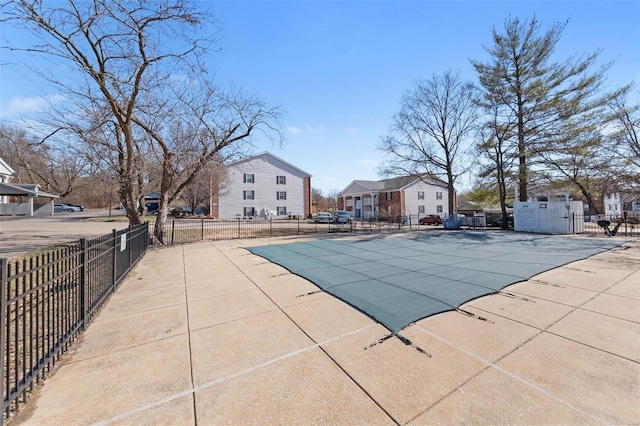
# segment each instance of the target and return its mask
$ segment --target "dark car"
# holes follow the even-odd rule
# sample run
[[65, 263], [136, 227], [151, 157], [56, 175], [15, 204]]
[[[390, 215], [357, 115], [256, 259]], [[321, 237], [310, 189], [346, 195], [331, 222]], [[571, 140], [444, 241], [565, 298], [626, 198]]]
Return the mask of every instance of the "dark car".
[[333, 222], [336, 223], [350, 223], [351, 221], [351, 216], [349, 212], [348, 211], [338, 210], [333, 213]]
[[440, 216], [436, 215], [428, 215], [418, 220], [420, 225], [424, 225], [422, 224], [435, 225], [439, 225], [443, 224], [443, 220]]
[[147, 213], [151, 214], [158, 213], [159, 209], [159, 203], [157, 202], [146, 202], [145, 205], [147, 209]]
[[[494, 227], [503, 227], [503, 219], [504, 218], [500, 217], [491, 222], [491, 226]], [[513, 216], [509, 216], [507, 219], [507, 227], [509, 228], [513, 228], [514, 226], [514, 221]]]

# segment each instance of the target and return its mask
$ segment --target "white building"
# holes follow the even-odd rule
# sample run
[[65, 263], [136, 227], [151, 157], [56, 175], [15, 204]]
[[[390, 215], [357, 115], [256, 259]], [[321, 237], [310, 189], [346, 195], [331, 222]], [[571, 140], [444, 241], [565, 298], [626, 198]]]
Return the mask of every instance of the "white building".
[[[15, 172], [1, 157], [0, 159], [0, 184], [9, 184], [11, 177]], [[8, 196], [4, 195], [0, 195], [0, 203], [8, 203]]]
[[[22, 184], [18, 183], [12, 184], [9, 183], [11, 176], [16, 172], [0, 157], [0, 215], [10, 215], [14, 216], [21, 215], [33, 216], [35, 215], [54, 214], [54, 200], [58, 196], [40, 190], [40, 185], [36, 184]], [[9, 203], [9, 197], [13, 197], [17, 200], [22, 200], [26, 197], [28, 202], [18, 201]], [[34, 199], [44, 199], [42, 198], [51, 200], [43, 203], [35, 203]]]
[[375, 181], [355, 180], [342, 191], [338, 198], [338, 208], [349, 211], [355, 220], [367, 219], [377, 217], [394, 217], [398, 216], [436, 214], [443, 216], [447, 214], [448, 204], [448, 191], [446, 183], [433, 177], [425, 177], [407, 176]]
[[220, 218], [233, 218], [237, 217], [256, 218], [285, 218], [291, 216], [308, 217], [311, 213], [311, 195], [310, 174], [268, 152], [264, 152], [256, 155], [244, 158], [228, 165], [228, 180], [222, 194], [214, 197], [212, 208], [212, 216]]
[[623, 214], [622, 199], [620, 193], [610, 193], [605, 195], [603, 200], [604, 208], [604, 214], [607, 216], [619, 216]]

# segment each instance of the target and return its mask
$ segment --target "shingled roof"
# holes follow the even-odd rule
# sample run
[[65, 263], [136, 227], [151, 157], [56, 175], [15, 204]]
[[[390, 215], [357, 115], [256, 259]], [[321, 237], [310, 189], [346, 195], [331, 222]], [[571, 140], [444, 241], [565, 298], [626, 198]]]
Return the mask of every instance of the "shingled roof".
[[[360, 180], [356, 180], [353, 182], [365, 187], [373, 191], [390, 191], [399, 190], [416, 181], [421, 177], [413, 175], [414, 176], [404, 176], [375, 181]], [[446, 182], [443, 181], [432, 176], [425, 175], [421, 178], [427, 183], [439, 186], [447, 186]]]

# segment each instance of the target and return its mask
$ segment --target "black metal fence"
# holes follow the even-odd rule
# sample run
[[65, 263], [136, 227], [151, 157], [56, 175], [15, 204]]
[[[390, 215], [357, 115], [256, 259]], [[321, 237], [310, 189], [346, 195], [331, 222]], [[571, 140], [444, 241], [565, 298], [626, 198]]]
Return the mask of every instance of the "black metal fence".
[[[163, 244], [170, 245], [206, 240], [219, 240], [261, 238], [346, 232], [353, 233], [364, 233], [431, 229], [431, 224], [421, 224], [420, 219], [425, 215], [408, 215], [387, 218], [379, 217], [339, 224], [331, 223], [317, 223], [310, 219], [247, 219], [169, 218], [164, 224], [159, 241]], [[614, 230], [617, 236], [640, 236], [640, 217], [629, 215], [622, 216], [599, 217], [610, 221], [610, 231]], [[598, 236], [607, 235], [605, 229], [597, 225], [597, 221], [589, 216], [574, 214], [568, 219], [574, 222], [569, 228], [577, 233]], [[489, 217], [462, 217], [461, 222], [463, 228], [502, 228], [502, 218], [497, 216]], [[507, 222], [507, 228], [513, 229], [513, 218]]]
[[619, 215], [598, 215], [592, 216], [577, 214], [573, 214], [569, 220], [573, 220], [572, 229], [575, 229], [577, 233], [596, 236], [611, 236], [634, 237], [640, 237], [640, 212], [625, 212]]
[[170, 245], [205, 240], [217, 240], [240, 239], [261, 238], [346, 232], [355, 233], [378, 232], [413, 229], [424, 229], [424, 226], [419, 224], [420, 216], [398, 216], [390, 218], [376, 218], [371, 220], [357, 221], [346, 223], [317, 223], [310, 219], [246, 219], [242, 218], [230, 219], [184, 218], [169, 218], [162, 228], [159, 242]]
[[108, 298], [115, 290], [131, 268], [146, 252], [149, 242], [149, 226], [145, 223], [93, 239], [84, 239], [11, 259], [0, 258], [0, 349], [1, 353], [0, 380], [3, 385], [3, 418], [8, 418], [26, 401], [35, 384], [44, 378], [59, 358], [86, 327]]

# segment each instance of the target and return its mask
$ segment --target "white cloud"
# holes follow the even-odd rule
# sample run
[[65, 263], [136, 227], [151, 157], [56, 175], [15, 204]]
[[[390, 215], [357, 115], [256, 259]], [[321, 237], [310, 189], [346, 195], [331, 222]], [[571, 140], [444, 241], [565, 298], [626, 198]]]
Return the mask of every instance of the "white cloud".
[[325, 126], [323, 125], [321, 125], [317, 127], [313, 127], [309, 125], [307, 125], [306, 128], [307, 132], [313, 134], [320, 134], [324, 132]]
[[348, 134], [352, 135], [356, 134], [359, 130], [358, 128], [354, 127], [350, 127], [346, 129]]
[[301, 129], [295, 126], [288, 126], [286, 130], [290, 133], [293, 134], [299, 134], [301, 131]]
[[2, 118], [10, 117], [27, 116], [31, 114], [40, 112], [48, 108], [50, 105], [63, 100], [65, 96], [59, 95], [54, 95], [49, 97], [38, 96], [25, 98], [12, 98], [7, 107], [3, 107], [1, 115]]

